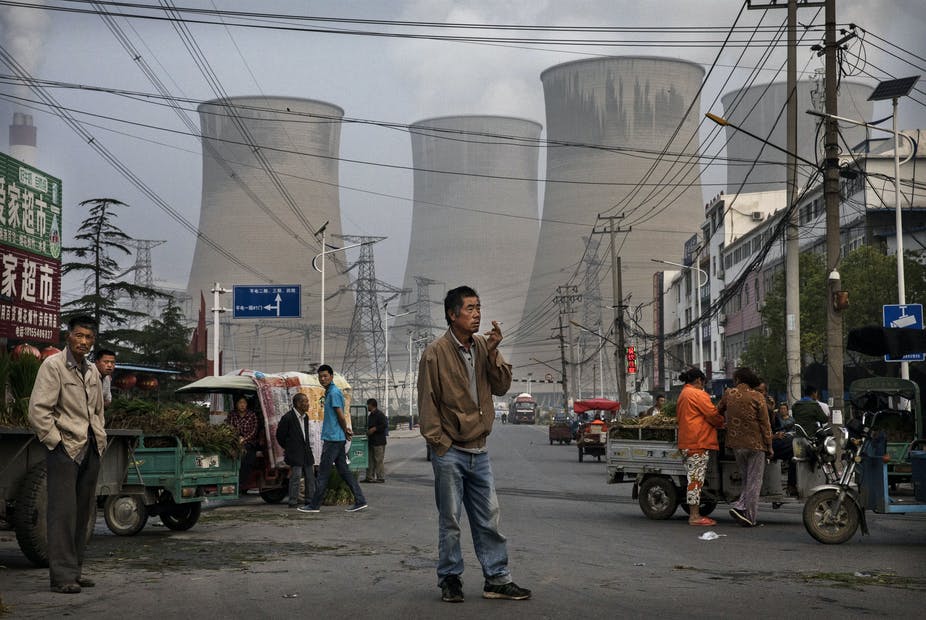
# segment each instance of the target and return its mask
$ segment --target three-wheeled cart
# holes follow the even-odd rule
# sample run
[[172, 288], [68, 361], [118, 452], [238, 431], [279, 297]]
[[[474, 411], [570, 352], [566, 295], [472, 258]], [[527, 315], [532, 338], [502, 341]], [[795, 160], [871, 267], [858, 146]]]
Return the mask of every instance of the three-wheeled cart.
[[[47, 486], [46, 457], [48, 450], [36, 437], [32, 430], [24, 428], [0, 427], [0, 516], [10, 524], [15, 531], [18, 544], [26, 557], [37, 566], [47, 566]], [[107, 447], [104, 453], [97, 482], [97, 495], [114, 495], [120, 493], [125, 481], [130, 459], [130, 451], [142, 432], [135, 430], [107, 429]], [[95, 524], [95, 512], [91, 518]]]
[[142, 530], [150, 516], [158, 516], [167, 528], [177, 531], [189, 530], [198, 521], [203, 501], [208, 497], [216, 499], [230, 499], [238, 497], [238, 459], [227, 455], [184, 446], [179, 438], [172, 436], [146, 435], [141, 437], [127, 472], [125, 483], [119, 493], [106, 496], [104, 504], [104, 518], [110, 530], [117, 535], [133, 535]]
[[[576, 437], [579, 462], [583, 462], [585, 456], [596, 456], [599, 461], [606, 455], [608, 431], [608, 425], [604, 420], [602, 416], [587, 420], [580, 424]], [[601, 398], [574, 401], [573, 409], [578, 414], [586, 414], [595, 411], [614, 413], [621, 407], [619, 402]]]

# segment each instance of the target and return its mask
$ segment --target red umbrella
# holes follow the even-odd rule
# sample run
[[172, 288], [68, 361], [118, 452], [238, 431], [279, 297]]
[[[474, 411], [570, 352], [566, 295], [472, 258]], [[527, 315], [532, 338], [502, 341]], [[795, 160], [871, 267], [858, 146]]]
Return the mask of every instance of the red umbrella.
[[592, 410], [617, 411], [620, 407], [620, 402], [601, 398], [594, 398], [592, 399], [588, 399], [575, 401], [573, 408], [576, 413], [583, 413]]

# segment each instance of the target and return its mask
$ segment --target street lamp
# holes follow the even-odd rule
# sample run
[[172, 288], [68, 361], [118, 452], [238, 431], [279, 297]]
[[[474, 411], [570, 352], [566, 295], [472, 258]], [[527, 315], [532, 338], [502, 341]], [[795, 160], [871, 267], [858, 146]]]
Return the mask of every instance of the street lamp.
[[[898, 300], [899, 305], [905, 305], [905, 277], [903, 261], [903, 238], [900, 183], [900, 171], [899, 142], [900, 134], [898, 130], [898, 101], [900, 97], [908, 95], [918, 80], [920, 75], [904, 78], [880, 82], [868, 99], [869, 101], [892, 100], [892, 129], [885, 129], [876, 125], [843, 117], [807, 110], [808, 114], [878, 130], [893, 134], [894, 140], [893, 150], [894, 168], [895, 212], [897, 270]], [[901, 378], [909, 380], [909, 362], [901, 362]], [[911, 160], [915, 153], [915, 144], [910, 156], [904, 162]]]
[[396, 318], [410, 314], [410, 311], [394, 315], [389, 313], [387, 308], [389, 299], [383, 305], [383, 309], [386, 316], [383, 321], [384, 339], [385, 337], [384, 353], [385, 399], [384, 405], [385, 407], [385, 414], [389, 416], [389, 368], [388, 347], [389, 343], [388, 330], [388, 323], [390, 318]]
[[[698, 285], [696, 293], [697, 309], [698, 318], [697, 325], [698, 368], [702, 367], [704, 362], [703, 355], [702, 315], [701, 306], [701, 289], [706, 282], [707, 278], [707, 273], [698, 267], [685, 265], [680, 263], [659, 259], [650, 259], [653, 262], [670, 265], [689, 270], [694, 270], [698, 272]], [[700, 279], [704, 274], [705, 282]]]
[[[320, 364], [326, 364], [325, 355], [325, 261], [323, 257], [328, 254], [374, 243], [377, 241], [367, 241], [328, 250], [324, 250], [325, 246], [325, 234], [328, 223], [327, 221], [316, 234], [321, 234], [321, 244], [323, 251], [313, 257], [312, 265], [315, 270], [321, 274], [321, 292], [320, 333]], [[321, 266], [319, 268], [317, 260], [322, 257]]]

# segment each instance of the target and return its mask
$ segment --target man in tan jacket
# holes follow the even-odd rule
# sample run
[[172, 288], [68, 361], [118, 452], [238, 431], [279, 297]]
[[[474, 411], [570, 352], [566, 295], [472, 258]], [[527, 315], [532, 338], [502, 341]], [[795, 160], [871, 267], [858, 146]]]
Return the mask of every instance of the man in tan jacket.
[[60, 593], [79, 593], [82, 587], [91, 587], [95, 582], [82, 576], [82, 566], [86, 544], [96, 512], [96, 486], [102, 454], [106, 446], [101, 378], [96, 366], [87, 359], [96, 337], [96, 323], [91, 317], [81, 316], [70, 320], [66, 349], [46, 359], [39, 369], [29, 403], [29, 420], [38, 438], [47, 448], [47, 537], [51, 590]]
[[531, 592], [514, 584], [509, 572], [506, 539], [498, 530], [500, 512], [486, 442], [494, 421], [493, 395], [502, 396], [508, 391], [511, 381], [511, 368], [497, 350], [502, 337], [498, 322], [484, 337], [478, 334], [482, 310], [478, 294], [471, 287], [461, 286], [448, 292], [443, 302], [449, 330], [425, 349], [420, 362], [418, 385], [420, 431], [431, 449], [435, 484], [435, 494], [439, 515], [439, 556], [437, 574], [443, 602], [463, 603], [462, 582], [463, 563], [460, 542], [462, 507], [466, 506], [475, 549], [485, 578], [483, 598], [523, 600], [530, 597]]

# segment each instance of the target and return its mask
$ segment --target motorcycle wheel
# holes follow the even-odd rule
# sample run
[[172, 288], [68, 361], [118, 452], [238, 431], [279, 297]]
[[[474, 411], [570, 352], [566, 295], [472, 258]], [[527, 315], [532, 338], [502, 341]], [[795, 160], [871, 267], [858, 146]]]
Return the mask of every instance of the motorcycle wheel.
[[833, 489], [824, 489], [812, 495], [805, 504], [803, 511], [803, 521], [805, 528], [812, 537], [823, 544], [840, 544], [850, 539], [855, 533], [858, 527], [860, 519], [859, 509], [856, 503], [847, 496], [837, 510], [838, 492]]
[[670, 518], [674, 513], [678, 504], [677, 489], [672, 481], [666, 478], [658, 476], [654, 476], [647, 479], [640, 485], [639, 494], [639, 504], [643, 513], [650, 519], [661, 520]]

